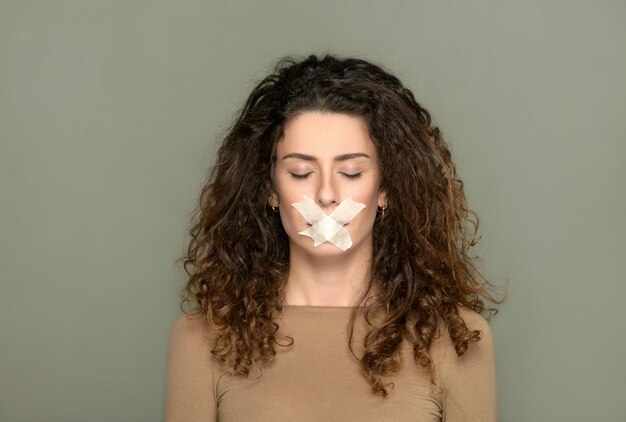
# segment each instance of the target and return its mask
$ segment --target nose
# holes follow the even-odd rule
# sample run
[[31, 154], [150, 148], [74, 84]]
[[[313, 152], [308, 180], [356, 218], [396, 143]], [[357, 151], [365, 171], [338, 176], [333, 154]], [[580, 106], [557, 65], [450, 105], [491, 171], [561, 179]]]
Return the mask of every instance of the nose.
[[316, 201], [319, 206], [327, 213], [332, 210], [339, 200], [337, 189], [334, 182], [332, 175], [329, 171], [326, 175], [322, 174], [322, 177], [320, 177], [319, 182], [317, 189], [316, 196]]

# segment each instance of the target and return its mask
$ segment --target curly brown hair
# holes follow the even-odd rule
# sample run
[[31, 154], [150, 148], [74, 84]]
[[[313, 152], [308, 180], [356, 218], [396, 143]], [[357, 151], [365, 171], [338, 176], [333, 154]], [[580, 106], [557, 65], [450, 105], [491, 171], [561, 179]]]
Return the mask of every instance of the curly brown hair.
[[463, 189], [447, 146], [429, 114], [415, 99], [413, 93], [395, 77], [376, 64], [358, 58], [318, 57], [312, 55], [300, 61], [290, 57], [281, 58], [272, 73], [257, 84], [223, 138], [216, 161], [201, 192], [190, 232], [191, 238], [184, 260], [184, 268], [189, 278], [181, 296], [183, 313], [202, 314], [219, 333], [211, 352], [235, 374], [248, 374], [255, 363], [273, 360], [280, 337], [276, 317], [284, 305], [284, 289], [289, 269], [289, 244], [279, 216], [269, 208], [267, 199], [274, 190], [275, 149], [286, 122], [306, 111], [341, 113], [364, 118], [378, 154], [382, 189], [386, 191], [389, 207], [384, 218], [377, 218], [373, 228], [373, 257], [367, 286], [350, 319], [350, 350], [357, 308], [364, 306], [369, 323], [372, 315], [384, 315], [370, 330], [364, 341], [364, 353], [360, 359], [364, 375], [374, 393], [386, 397], [388, 385], [381, 380], [399, 369], [398, 353], [401, 342], [406, 339], [413, 344], [414, 360], [429, 370], [434, 384], [434, 368], [429, 349], [441, 323], [445, 324], [459, 356], [465, 353], [469, 344], [480, 340], [481, 331], [470, 331], [459, 313], [460, 306], [485, 314], [489, 321], [498, 311], [484, 306], [483, 299], [501, 304], [488, 290], [493, 287], [481, 274], [476, 265], [478, 257], [469, 255], [469, 249], [477, 243], [478, 216], [468, 208]]

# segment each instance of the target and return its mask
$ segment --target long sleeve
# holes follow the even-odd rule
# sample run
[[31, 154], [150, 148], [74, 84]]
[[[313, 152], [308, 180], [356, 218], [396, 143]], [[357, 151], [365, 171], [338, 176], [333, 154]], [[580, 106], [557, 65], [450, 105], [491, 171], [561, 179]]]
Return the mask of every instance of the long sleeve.
[[497, 418], [496, 385], [496, 374], [492, 333], [491, 328], [487, 320], [477, 313], [463, 309], [460, 314], [465, 321], [469, 329], [482, 331], [481, 338], [478, 342], [470, 342], [467, 352], [459, 357], [455, 352], [452, 342], [449, 343], [447, 349], [442, 370], [442, 379], [444, 391], [443, 402], [443, 421], [448, 422], [495, 422]]
[[210, 346], [205, 325], [201, 319], [190, 319], [185, 315], [181, 315], [173, 326], [170, 337], [167, 371], [165, 406], [165, 422], [194, 422], [199, 421], [212, 422], [217, 420], [214, 381], [215, 376], [211, 362]]

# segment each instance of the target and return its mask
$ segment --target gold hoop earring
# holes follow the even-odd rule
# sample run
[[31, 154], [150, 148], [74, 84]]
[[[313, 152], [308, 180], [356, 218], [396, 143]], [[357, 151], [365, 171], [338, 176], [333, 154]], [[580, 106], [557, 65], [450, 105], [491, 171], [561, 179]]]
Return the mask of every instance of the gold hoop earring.
[[379, 208], [379, 211], [381, 211], [381, 218], [385, 217], [384, 216], [384, 211], [386, 210], [387, 206], [387, 205], [386, 203], [383, 207]]
[[277, 206], [278, 208], [279, 204], [274, 205], [271, 200], [271, 196], [269, 199], [268, 197], [268, 202], [270, 206], [274, 212], [277, 212]]

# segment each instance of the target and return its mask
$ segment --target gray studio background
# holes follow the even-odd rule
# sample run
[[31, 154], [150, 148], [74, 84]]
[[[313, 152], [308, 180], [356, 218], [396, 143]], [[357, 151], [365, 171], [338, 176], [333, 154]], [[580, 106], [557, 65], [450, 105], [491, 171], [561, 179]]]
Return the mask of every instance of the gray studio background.
[[622, 421], [626, 412], [626, 313], [624, 309], [626, 230], [626, 120], [626, 3], [617, 1], [390, 1], [295, 2], [289, 1], [0, 1], [0, 421], [157, 421], [162, 420], [168, 333], [179, 311], [178, 295], [185, 278], [174, 262], [185, 250], [188, 218], [214, 154], [216, 141], [257, 80], [264, 76], [281, 55], [332, 52], [343, 55], [358, 55], [381, 64], [401, 78], [433, 116], [451, 147], [471, 205], [479, 213], [485, 275], [495, 284], [509, 284], [509, 299], [493, 321], [497, 362], [499, 412], [501, 421]]

